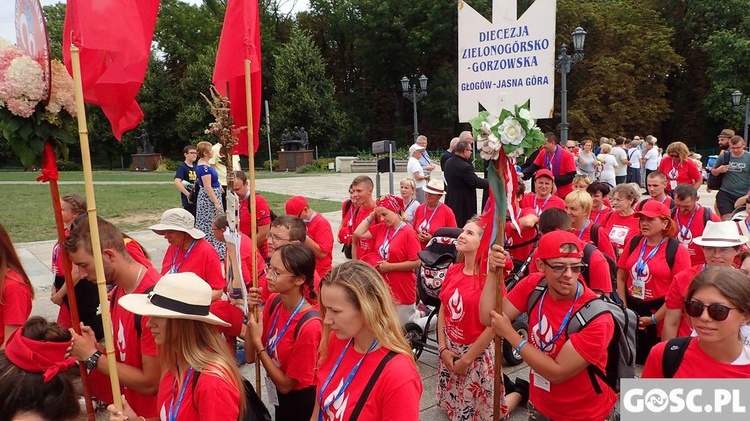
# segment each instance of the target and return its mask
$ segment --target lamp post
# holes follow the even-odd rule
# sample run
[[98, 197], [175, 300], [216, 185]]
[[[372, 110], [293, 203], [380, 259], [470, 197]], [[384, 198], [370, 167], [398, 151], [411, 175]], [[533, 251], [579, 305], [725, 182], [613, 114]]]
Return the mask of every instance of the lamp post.
[[411, 85], [411, 92], [409, 85], [409, 79], [405, 76], [400, 80], [404, 97], [410, 100], [413, 104], [413, 128], [414, 126], [413, 140], [416, 144], [417, 137], [419, 136], [418, 125], [417, 102], [422, 98], [427, 95], [427, 83], [428, 79], [425, 75], [421, 75], [418, 80], [419, 82], [419, 92], [417, 89], [417, 84], [415, 83]]
[[561, 74], [561, 114], [560, 137], [560, 142], [566, 142], [568, 139], [568, 130], [569, 126], [567, 120], [567, 75], [574, 64], [582, 60], [584, 55], [583, 50], [586, 35], [586, 31], [579, 26], [572, 32], [573, 50], [573, 55], [567, 55], [567, 48], [565, 44], [562, 45], [559, 56], [555, 61], [555, 70]]
[[[747, 143], [748, 140], [748, 126], [750, 123], [750, 97], [747, 97], [745, 102], [744, 119], [744, 138]], [[731, 95], [732, 105], [735, 110], [740, 111], [741, 107], [742, 92], [735, 90]]]

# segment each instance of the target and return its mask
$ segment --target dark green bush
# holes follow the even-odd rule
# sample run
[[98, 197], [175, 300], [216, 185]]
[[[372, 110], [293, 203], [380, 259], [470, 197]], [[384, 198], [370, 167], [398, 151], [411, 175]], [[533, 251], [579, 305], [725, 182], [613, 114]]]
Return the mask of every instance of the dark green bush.
[[82, 166], [76, 162], [59, 160], [58, 159], [57, 164], [58, 171], [82, 171]]

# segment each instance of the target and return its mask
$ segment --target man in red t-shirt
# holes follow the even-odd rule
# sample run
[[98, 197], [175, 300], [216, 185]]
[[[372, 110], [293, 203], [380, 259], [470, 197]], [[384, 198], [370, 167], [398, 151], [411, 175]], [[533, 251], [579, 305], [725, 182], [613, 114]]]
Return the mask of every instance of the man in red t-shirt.
[[239, 226], [242, 233], [252, 238], [256, 239], [258, 250], [265, 259], [270, 257], [267, 247], [266, 240], [266, 236], [269, 230], [272, 217], [268, 203], [262, 195], [256, 193], [255, 197], [256, 209], [256, 227], [257, 235], [252, 235], [250, 205], [248, 201], [249, 194], [248, 183], [245, 173], [241, 171], [234, 171], [233, 190], [240, 200], [239, 205], [240, 221]]
[[[361, 175], [355, 178], [351, 185], [352, 191], [352, 201], [357, 208], [350, 228], [352, 233], [356, 230], [360, 223], [372, 213], [375, 207], [375, 201], [372, 196], [373, 192], [373, 182], [371, 178], [367, 176]], [[352, 260], [361, 260], [365, 255], [376, 251], [374, 239], [365, 239], [354, 236], [352, 243]], [[378, 221], [373, 222], [378, 223]]]
[[306, 224], [307, 234], [304, 244], [314, 253], [316, 260], [316, 272], [321, 279], [332, 269], [333, 234], [331, 224], [320, 214], [316, 212], [309, 207], [306, 199], [302, 196], [293, 196], [286, 202], [285, 207], [287, 215], [298, 217]]
[[674, 204], [672, 200], [665, 192], [667, 185], [667, 179], [666, 175], [659, 171], [652, 171], [647, 177], [646, 183], [648, 192], [650, 197], [639, 202], [635, 209], [637, 211], [641, 210], [646, 203], [651, 200], [657, 201], [663, 204], [669, 208], [674, 208]]
[[556, 195], [562, 199], [573, 189], [572, 183], [577, 171], [574, 155], [559, 145], [557, 137], [553, 132], [545, 133], [546, 141], [533, 163], [528, 167], [523, 170], [523, 178], [526, 179], [539, 176], [538, 170], [543, 169], [550, 170], [553, 176], [554, 183], [557, 187]]
[[[128, 402], [135, 412], [147, 418], [158, 417], [156, 393], [161, 375], [161, 370], [156, 355], [156, 346], [150, 330], [146, 327], [148, 317], [139, 317], [117, 305], [118, 300], [127, 293], [145, 294], [160, 279], [160, 274], [152, 267], [147, 267], [133, 260], [126, 250], [121, 232], [107, 221], [100, 219], [98, 223], [104, 276], [107, 282], [114, 284], [110, 306], [110, 314], [113, 332], [116, 368], [122, 390]], [[85, 361], [90, 373], [91, 389], [97, 398], [109, 403], [113, 402], [109, 380], [110, 370], [103, 345], [96, 342], [91, 328], [84, 327], [80, 336], [71, 329], [72, 339], [71, 355], [80, 361]], [[96, 283], [96, 274], [91, 246], [91, 235], [87, 216], [82, 216], [72, 229], [64, 245], [73, 263], [77, 265], [81, 277]], [[188, 211], [179, 209], [192, 217]], [[140, 324], [135, 326], [139, 318]]]
[[702, 235], [708, 221], [718, 222], [722, 219], [707, 207], [698, 205], [699, 196], [696, 188], [691, 185], [683, 184], [676, 187], [674, 191], [675, 208], [671, 213], [671, 217], [675, 221], [677, 228], [677, 238], [687, 249], [690, 255], [691, 265], [698, 265], [707, 262], [702, 248], [692, 243], [693, 239]]
[[[524, 278], [503, 300], [503, 314], [495, 313], [495, 286], [492, 281], [485, 284], [480, 304], [480, 316], [484, 324], [492, 326], [493, 330], [519, 352], [531, 369], [531, 381], [528, 406], [530, 415], [540, 415], [548, 419], [606, 419], [612, 411], [617, 400], [617, 394], [599, 376], [590, 376], [587, 367], [592, 364], [605, 372], [608, 355], [607, 348], [614, 333], [614, 321], [609, 317], [596, 318], [580, 331], [568, 335], [565, 331], [570, 314], [574, 314], [589, 301], [596, 299], [597, 294], [576, 279], [581, 270], [584, 244], [572, 233], [563, 231], [553, 231], [542, 236], [539, 242], [537, 258], [534, 263], [541, 272]], [[511, 321], [525, 312], [529, 315], [529, 340], [523, 339], [512, 326]], [[542, 280], [546, 280], [547, 285], [539, 298], [534, 303], [529, 303], [530, 297]], [[490, 270], [500, 262], [502, 251], [493, 250], [490, 255]], [[592, 381], [596, 381], [602, 393], [596, 391]]]
[[160, 223], [148, 227], [157, 234], [164, 236], [169, 243], [162, 264], [161, 274], [173, 273], [192, 272], [206, 281], [211, 287], [213, 291], [212, 295], [214, 300], [219, 298], [224, 292], [226, 285], [219, 256], [214, 247], [204, 239], [205, 234], [194, 227], [194, 218], [190, 213], [180, 208], [172, 208], [163, 213]]
[[536, 172], [534, 181], [535, 193], [526, 193], [520, 203], [521, 208], [532, 208], [539, 217], [543, 211], [549, 208], [554, 208], [565, 209], [565, 202], [559, 197], [554, 195], [553, 192], [555, 185], [555, 178], [550, 170], [542, 169]]

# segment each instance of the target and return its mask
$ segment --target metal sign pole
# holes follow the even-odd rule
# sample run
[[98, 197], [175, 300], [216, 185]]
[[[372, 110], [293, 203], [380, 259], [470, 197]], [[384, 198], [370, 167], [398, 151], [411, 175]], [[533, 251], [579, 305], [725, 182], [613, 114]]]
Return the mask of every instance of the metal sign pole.
[[389, 169], [389, 190], [390, 194], [394, 194], [394, 178], [393, 169], [394, 171], [393, 164], [393, 143], [389, 141], [388, 145], [389, 151], [389, 163], [388, 161]]

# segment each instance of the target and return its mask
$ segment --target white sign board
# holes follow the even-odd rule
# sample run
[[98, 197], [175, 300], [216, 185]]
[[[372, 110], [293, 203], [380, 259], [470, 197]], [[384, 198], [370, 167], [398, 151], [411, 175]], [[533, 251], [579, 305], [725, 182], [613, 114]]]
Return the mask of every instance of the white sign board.
[[499, 115], [502, 109], [513, 110], [514, 105], [521, 105], [530, 100], [530, 110], [533, 118], [551, 118], [554, 108], [555, 38], [556, 0], [536, 0], [521, 17], [517, 18], [517, 0], [493, 0], [492, 23], [488, 21], [464, 1], [458, 2], [458, 114], [460, 122], [467, 122], [478, 115], [478, 104], [494, 115]]

